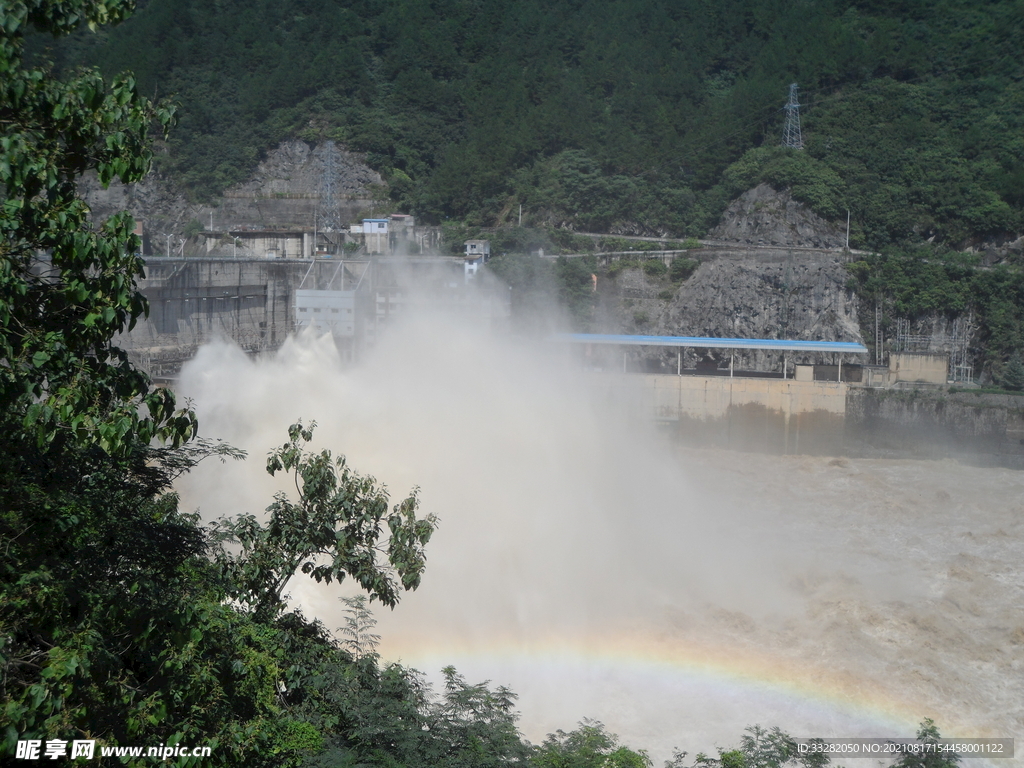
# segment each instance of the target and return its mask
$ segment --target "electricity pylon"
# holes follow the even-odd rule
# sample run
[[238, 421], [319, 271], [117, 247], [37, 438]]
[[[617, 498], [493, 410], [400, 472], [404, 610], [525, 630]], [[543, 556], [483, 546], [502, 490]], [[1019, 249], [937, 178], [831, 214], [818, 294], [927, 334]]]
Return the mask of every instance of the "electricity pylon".
[[798, 98], [797, 97], [797, 83], [789, 85], [789, 102], [785, 105], [786, 117], [783, 132], [782, 146], [797, 149], [803, 149]]
[[327, 141], [324, 151], [324, 165], [320, 182], [320, 199], [319, 226], [320, 230], [326, 232], [340, 231], [340, 223], [339, 202], [336, 197], [336, 192], [339, 180], [339, 170], [337, 166], [337, 150], [333, 141]]

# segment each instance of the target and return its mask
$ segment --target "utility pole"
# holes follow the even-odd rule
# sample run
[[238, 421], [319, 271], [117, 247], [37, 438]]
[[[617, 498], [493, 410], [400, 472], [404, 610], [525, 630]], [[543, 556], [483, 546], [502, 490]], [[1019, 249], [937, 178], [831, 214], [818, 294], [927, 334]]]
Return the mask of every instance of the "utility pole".
[[881, 307], [877, 294], [875, 300], [875, 365], [881, 365], [883, 358], [883, 341], [881, 329]]
[[782, 146], [794, 149], [803, 149], [799, 107], [797, 95], [798, 84], [794, 83], [789, 86], [789, 100], [785, 106], [786, 116], [783, 132]]

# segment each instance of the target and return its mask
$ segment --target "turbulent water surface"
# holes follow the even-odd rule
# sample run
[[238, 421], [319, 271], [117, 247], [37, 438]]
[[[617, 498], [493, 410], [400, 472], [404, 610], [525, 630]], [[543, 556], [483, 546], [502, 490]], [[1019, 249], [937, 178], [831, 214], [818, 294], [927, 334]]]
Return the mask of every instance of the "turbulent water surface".
[[[227, 344], [205, 347], [183, 373], [179, 388], [195, 401], [205, 435], [225, 438], [252, 454], [243, 465], [204, 464], [182, 483], [183, 500], [209, 517], [264, 509], [278, 485], [263, 472], [263, 457], [296, 418], [317, 419], [317, 445], [345, 453], [353, 466], [388, 483], [397, 502], [413, 485], [421, 488], [422, 509], [441, 517], [422, 587], [392, 612], [378, 611], [383, 656], [415, 666], [436, 680], [440, 667], [452, 663], [472, 682], [488, 679], [519, 692], [523, 731], [533, 741], [588, 716], [601, 720], [633, 747], [647, 747], [659, 761], [677, 747], [693, 752], [735, 745], [748, 724], [777, 725], [796, 736], [910, 736], [924, 717], [934, 718], [944, 735], [1024, 737], [1024, 473], [951, 463], [763, 455], [684, 449], [590, 400], [585, 378], [525, 346], [504, 344], [465, 328], [425, 320], [393, 333], [356, 368], [342, 367], [329, 338], [292, 340], [272, 358], [254, 362]], [[295, 600], [330, 627], [341, 625], [338, 592], [295, 579], [289, 587]]]

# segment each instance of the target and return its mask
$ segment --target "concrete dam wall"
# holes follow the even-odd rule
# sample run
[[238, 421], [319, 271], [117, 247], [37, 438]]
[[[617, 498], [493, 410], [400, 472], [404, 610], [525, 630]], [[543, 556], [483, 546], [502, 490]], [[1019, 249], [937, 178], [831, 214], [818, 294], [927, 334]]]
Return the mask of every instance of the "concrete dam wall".
[[948, 391], [944, 389], [875, 390], [851, 388], [847, 400], [845, 443], [849, 451], [865, 455], [901, 455], [906, 453], [923, 458], [955, 457], [979, 464], [1024, 468], [1024, 396], [985, 394], [968, 391]]
[[683, 442], [703, 446], [773, 453], [840, 453], [842, 449], [848, 385], [844, 382], [814, 381], [796, 381], [792, 379], [652, 374], [595, 374], [593, 385], [609, 404], [623, 405], [636, 417], [652, 418], [677, 435]]
[[[897, 380], [894, 388], [876, 389], [870, 376], [860, 382], [724, 376], [594, 372], [590, 384], [612, 403], [642, 419], [655, 419], [690, 444], [763, 452], [930, 458], [955, 457], [974, 463], [1024, 468], [1024, 397], [983, 395]], [[408, 282], [432, 287], [448, 311], [456, 310], [482, 323], [507, 314], [508, 306], [483, 306], [467, 287], [458, 260], [438, 259], [293, 260], [295, 259], [147, 259], [147, 278], [139, 285], [150, 302], [150, 315], [117, 342], [157, 380], [171, 380], [203, 343], [228, 337], [252, 354], [275, 350], [301, 323], [295, 292], [325, 291], [342, 294], [354, 312], [352, 320], [334, 333], [341, 352], [352, 359], [375, 340], [380, 328], [408, 302]], [[325, 316], [312, 303], [309, 318]]]
[[637, 418], [655, 419], [685, 444], [769, 453], [843, 455], [889, 458], [955, 458], [972, 464], [1024, 468], [1024, 397], [946, 391], [942, 389], [875, 389], [834, 381], [809, 381], [689, 375], [595, 373], [592, 385], [608, 403], [623, 407]]
[[[139, 284], [150, 305], [150, 315], [117, 341], [153, 377], [164, 378], [175, 375], [183, 362], [191, 358], [201, 344], [221, 338], [231, 338], [246, 351], [257, 352], [278, 347], [294, 328], [293, 297], [311, 262], [255, 260], [205, 260], [149, 258], [146, 264], [146, 279]], [[306, 284], [323, 280], [324, 267], [313, 270]]]
[[217, 259], [149, 258], [146, 263], [147, 277], [139, 283], [151, 311], [131, 332], [116, 340], [149, 375], [161, 380], [172, 379], [200, 345], [219, 339], [230, 339], [254, 355], [279, 348], [288, 335], [308, 325], [333, 333], [341, 358], [352, 361], [376, 342], [379, 329], [412, 304], [458, 315], [467, 322], [493, 324], [508, 316], [508, 297], [479, 288], [466, 277], [461, 257], [391, 257], [354, 259]]

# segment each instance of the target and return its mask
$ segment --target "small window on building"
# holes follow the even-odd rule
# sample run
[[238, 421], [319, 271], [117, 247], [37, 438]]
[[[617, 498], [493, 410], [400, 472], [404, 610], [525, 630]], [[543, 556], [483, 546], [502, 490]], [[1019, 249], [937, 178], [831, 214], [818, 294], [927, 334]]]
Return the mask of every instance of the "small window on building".
[[383, 229], [385, 228], [385, 224], [383, 223], [378, 223], [378, 229]]
[[315, 313], [319, 313], [322, 311], [321, 308], [314, 308], [313, 311]]
[[332, 308], [331, 311], [332, 314], [337, 314], [339, 313], [339, 309], [336, 308]]
[[308, 311], [308, 309], [303, 307], [304, 308], [300, 308], [299, 311], [301, 313], [307, 313]]

